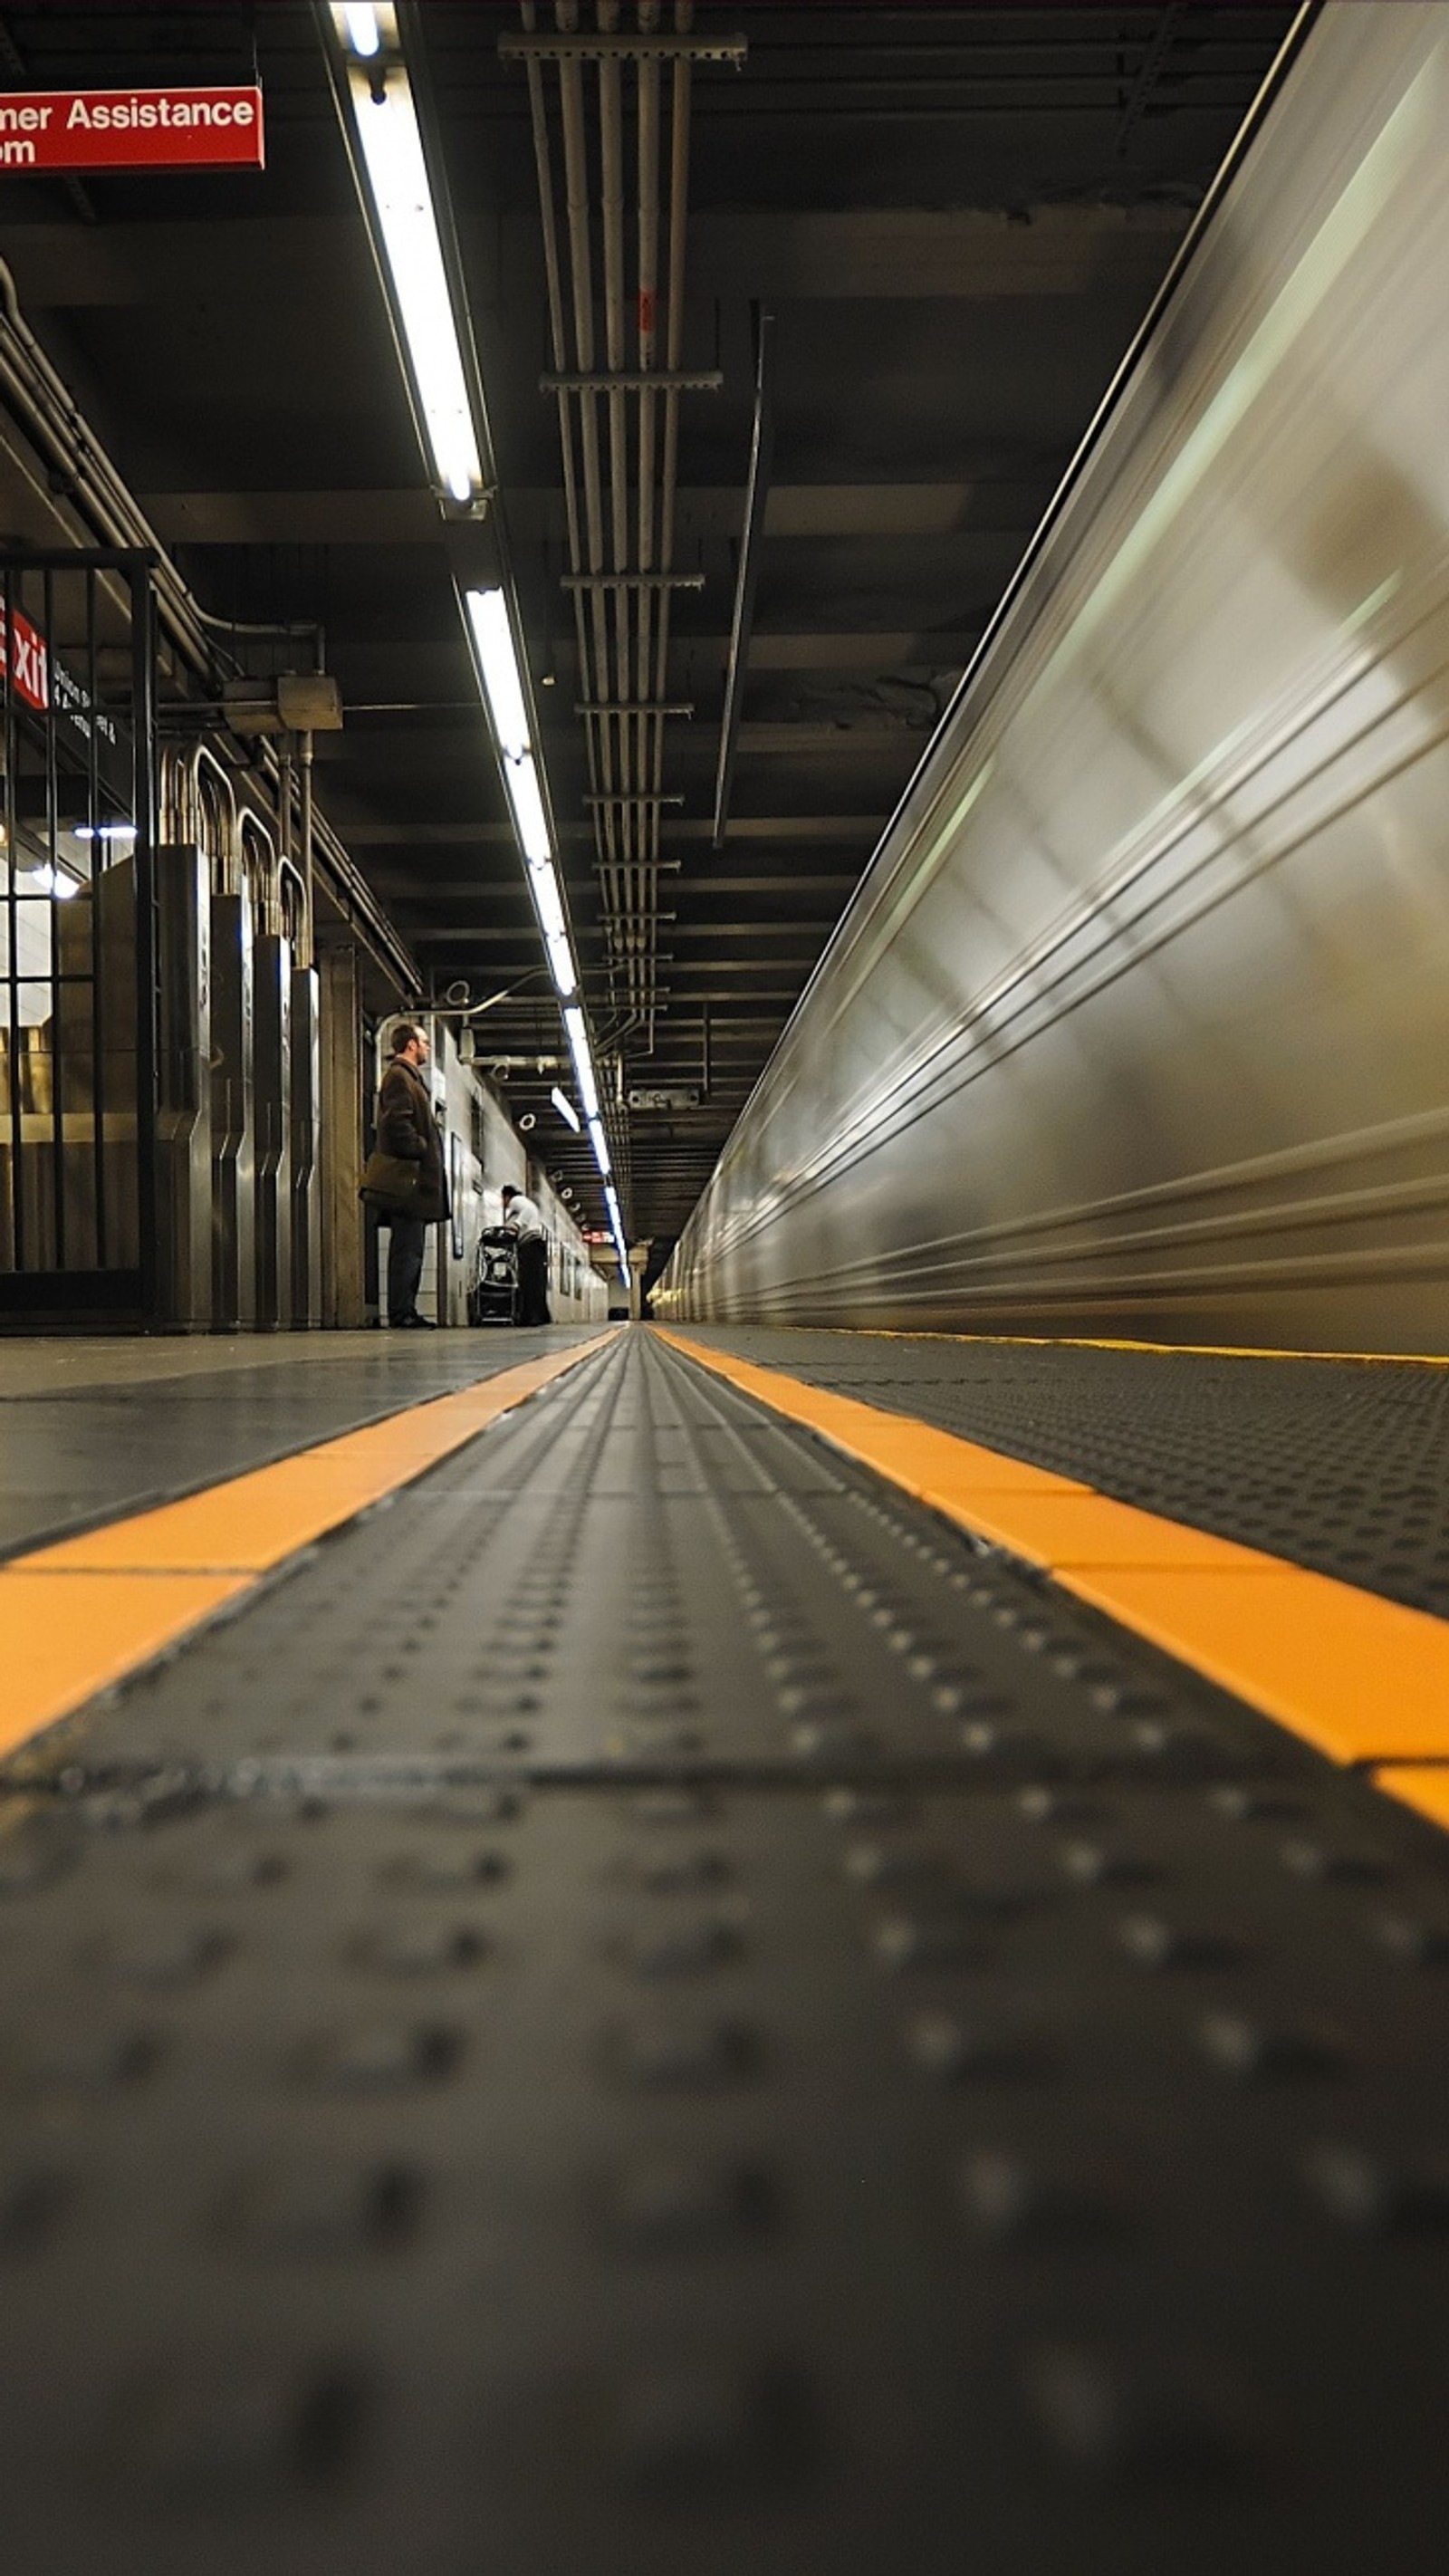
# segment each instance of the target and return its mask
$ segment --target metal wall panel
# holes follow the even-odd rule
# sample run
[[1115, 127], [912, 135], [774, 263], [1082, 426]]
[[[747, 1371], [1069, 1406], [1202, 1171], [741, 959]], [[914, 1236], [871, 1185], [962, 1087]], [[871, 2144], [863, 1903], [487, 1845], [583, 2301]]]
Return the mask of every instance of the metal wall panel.
[[243, 883], [235, 893], [213, 894], [211, 901], [212, 1034], [211, 1093], [213, 1319], [218, 1326], [251, 1326], [256, 1316], [255, 1203], [252, 1035], [253, 1009], [253, 926], [250, 888]]
[[157, 1114], [156, 1119], [158, 1245], [157, 1250], [158, 1319], [177, 1326], [206, 1326], [211, 1320], [212, 1289], [211, 990], [210, 862], [198, 848], [164, 846], [157, 852], [158, 986]]
[[291, 942], [270, 930], [257, 937], [254, 944], [253, 1093], [256, 1137], [255, 1188], [256, 1320], [260, 1328], [284, 1326], [291, 1322], [292, 1280], [291, 1231], [291, 1020], [293, 973]]
[[291, 1320], [298, 1329], [322, 1322], [320, 1134], [320, 981], [316, 966], [295, 969], [291, 990], [290, 1125], [290, 1182]]

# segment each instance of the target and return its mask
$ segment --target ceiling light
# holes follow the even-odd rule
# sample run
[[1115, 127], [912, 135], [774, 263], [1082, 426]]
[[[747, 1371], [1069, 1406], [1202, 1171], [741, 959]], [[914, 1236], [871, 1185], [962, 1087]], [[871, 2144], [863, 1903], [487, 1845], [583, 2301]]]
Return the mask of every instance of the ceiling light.
[[500, 748], [509, 758], [520, 759], [531, 750], [531, 739], [519, 666], [505, 594], [501, 588], [467, 590], [464, 598], [476, 646], [483, 687]]
[[582, 1132], [582, 1122], [572, 1104], [556, 1085], [550, 1092], [551, 1104], [557, 1113], [576, 1135]]
[[557, 878], [553, 864], [531, 866], [530, 878], [541, 924], [547, 938], [566, 939], [567, 930]]
[[596, 1162], [601, 1176], [608, 1179], [612, 1169], [608, 1146], [600, 1119], [595, 1115], [588, 1120], [588, 1131]]
[[80, 824], [70, 827], [74, 838], [81, 841], [134, 839], [136, 832], [135, 824], [126, 820], [95, 825]]
[[518, 835], [525, 856], [536, 865], [553, 861], [553, 848], [536, 767], [532, 753], [526, 751], [521, 758], [504, 757], [503, 765], [504, 777]]
[[563, 1000], [571, 999], [577, 989], [577, 976], [571, 949], [566, 938], [550, 938], [546, 943], [550, 969], [556, 989]]
[[390, 63], [379, 96], [373, 96], [373, 76], [354, 63], [348, 73], [354, 123], [437, 480], [456, 500], [467, 503], [482, 486], [483, 476], [460, 345], [414, 102], [405, 67]]
[[627, 1246], [619, 1204], [616, 1193], [611, 1183], [606, 1182], [604, 1193], [610, 1224], [618, 1254], [621, 1276], [627, 1285], [629, 1275], [628, 1268]]
[[565, 1008], [563, 1016], [576, 1078], [576, 1086], [586, 1117], [592, 1118], [600, 1115], [600, 1104], [583, 1011], [578, 1005]]
[[554, 862], [553, 846], [538, 766], [532, 746], [521, 669], [506, 595], [501, 587], [465, 590], [464, 603], [475, 650], [479, 676], [500, 754], [505, 784], [521, 846], [530, 864], [530, 877], [555, 987], [565, 1000], [577, 992], [578, 978]]
[[341, 14], [347, 39], [353, 52], [362, 59], [370, 60], [379, 52], [382, 40], [376, 10], [367, 0], [359, 0], [359, 5], [344, 5]]

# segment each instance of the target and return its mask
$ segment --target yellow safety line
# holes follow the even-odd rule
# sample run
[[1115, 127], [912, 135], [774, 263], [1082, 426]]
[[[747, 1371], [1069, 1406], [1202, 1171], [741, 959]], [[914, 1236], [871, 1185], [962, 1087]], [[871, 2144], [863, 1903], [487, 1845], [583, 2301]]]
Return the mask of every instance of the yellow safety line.
[[1375, 1783], [1380, 1789], [1404, 1802], [1438, 1827], [1449, 1829], [1449, 1768], [1426, 1765], [1388, 1766], [1377, 1769], [1374, 1774]]
[[5, 1699], [0, 1715], [0, 1752], [5, 1752], [172, 1647], [196, 1627], [248, 1593], [283, 1561], [450, 1455], [503, 1415], [616, 1337], [608, 1332], [561, 1353], [549, 1354], [187, 1497], [20, 1556], [0, 1567], [0, 1634], [4, 1639]]
[[963, 1333], [870, 1327], [821, 1326], [805, 1328], [852, 1339], [917, 1340], [993, 1346], [1044, 1348], [1086, 1348], [1170, 1356], [1201, 1356], [1296, 1361], [1325, 1361], [1356, 1365], [1449, 1367], [1449, 1355], [1287, 1349], [1279, 1347], [1180, 1344], [1134, 1339], [1075, 1335], [1038, 1336], [998, 1333]]
[[[777, 1368], [761, 1368], [666, 1329], [661, 1337], [699, 1364], [814, 1432], [972, 1532], [1049, 1571], [1055, 1581], [1298, 1734], [1337, 1763], [1380, 1766], [1379, 1783], [1404, 1797], [1404, 1765], [1449, 1761], [1449, 1623], [1282, 1559], [1145, 1511], [909, 1417], [811, 1386]], [[1412, 1801], [1449, 1824], [1449, 1773], [1441, 1775]]]

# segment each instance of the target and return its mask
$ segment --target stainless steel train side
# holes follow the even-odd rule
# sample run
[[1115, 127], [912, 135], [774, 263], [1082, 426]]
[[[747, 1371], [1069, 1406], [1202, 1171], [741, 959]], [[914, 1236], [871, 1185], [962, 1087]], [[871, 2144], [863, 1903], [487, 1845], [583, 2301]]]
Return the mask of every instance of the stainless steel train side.
[[1449, 61], [1449, 10], [1392, 3], [1328, 6], [1310, 27], [903, 801], [654, 1296], [665, 1316], [1449, 1351]]

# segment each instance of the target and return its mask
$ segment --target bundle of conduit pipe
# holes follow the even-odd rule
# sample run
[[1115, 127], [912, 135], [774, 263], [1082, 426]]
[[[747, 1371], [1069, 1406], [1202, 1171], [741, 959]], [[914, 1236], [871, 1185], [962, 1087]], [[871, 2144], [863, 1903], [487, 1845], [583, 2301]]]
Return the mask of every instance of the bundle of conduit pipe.
[[[702, 588], [703, 576], [674, 568], [680, 397], [719, 389], [719, 371], [684, 371], [683, 340], [691, 83], [695, 63], [740, 63], [743, 39], [696, 37], [690, 0], [677, 0], [669, 27], [657, 0], [639, 0], [636, 27], [624, 28], [619, 0], [598, 0], [595, 27], [584, 28], [577, 0], [557, 0], [554, 30], [540, 33], [532, 0], [523, 0], [523, 37], [504, 37], [500, 53], [527, 66], [540, 199], [554, 365], [541, 388], [557, 397], [567, 535], [592, 815], [611, 1003], [648, 1052], [665, 988], [660, 982], [658, 883], [674, 862], [661, 857], [663, 811], [682, 799], [665, 794], [665, 723], [693, 709], [668, 697], [670, 610], [675, 590]], [[546, 81], [556, 71], [569, 285], [566, 301]], [[660, 301], [665, 70], [669, 72], [667, 282]], [[634, 224], [626, 224], [625, 163], [629, 110], [633, 111], [636, 175]], [[590, 98], [597, 106], [597, 154], [588, 132]], [[590, 161], [598, 173], [597, 252]]]

